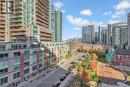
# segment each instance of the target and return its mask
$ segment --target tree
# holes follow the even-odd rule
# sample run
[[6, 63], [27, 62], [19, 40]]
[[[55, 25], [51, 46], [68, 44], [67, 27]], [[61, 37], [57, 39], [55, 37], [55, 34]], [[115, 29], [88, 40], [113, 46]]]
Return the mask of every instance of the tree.
[[83, 68], [84, 68], [88, 69], [90, 64], [90, 58], [86, 58], [81, 64]]
[[73, 81], [69, 84], [70, 85], [66, 87], [90, 87], [90, 86], [86, 84], [85, 80], [83, 79], [84, 78], [78, 75], [77, 75], [73, 77]]
[[84, 46], [81, 46], [78, 50], [77, 48], [77, 52], [84, 52], [84, 53], [88, 51], [82, 47]]
[[66, 58], [70, 58], [72, 55], [72, 51], [70, 49], [67, 53]]
[[108, 62], [106, 57], [106, 53], [102, 51], [97, 51], [96, 54], [98, 57], [98, 61], [106, 63]]

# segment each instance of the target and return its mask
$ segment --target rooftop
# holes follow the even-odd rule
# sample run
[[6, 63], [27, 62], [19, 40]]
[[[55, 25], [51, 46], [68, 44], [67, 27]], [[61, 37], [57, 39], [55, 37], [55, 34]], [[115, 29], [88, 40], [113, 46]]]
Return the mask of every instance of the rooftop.
[[121, 55], [130, 55], [130, 49], [119, 49], [121, 50], [116, 50], [116, 54]]

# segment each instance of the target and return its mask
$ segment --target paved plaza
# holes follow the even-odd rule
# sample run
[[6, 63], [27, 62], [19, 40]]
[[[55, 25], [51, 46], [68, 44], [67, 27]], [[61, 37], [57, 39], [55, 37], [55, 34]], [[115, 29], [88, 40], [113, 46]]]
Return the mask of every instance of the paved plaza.
[[[125, 86], [122, 85], [124, 84], [125, 85], [123, 82], [126, 80], [126, 77], [124, 73], [117, 69], [111, 67], [104, 64], [101, 64], [101, 62], [98, 66], [98, 76], [102, 77], [101, 78], [101, 86], [99, 87], [129, 87], [127, 85]], [[116, 84], [119, 83], [121, 84]]]
[[120, 80], [124, 81], [126, 78], [125, 79], [125, 74], [120, 71], [108, 66], [106, 66], [102, 64], [100, 64], [99, 67], [99, 76], [106, 78], [117, 79], [115, 80]]

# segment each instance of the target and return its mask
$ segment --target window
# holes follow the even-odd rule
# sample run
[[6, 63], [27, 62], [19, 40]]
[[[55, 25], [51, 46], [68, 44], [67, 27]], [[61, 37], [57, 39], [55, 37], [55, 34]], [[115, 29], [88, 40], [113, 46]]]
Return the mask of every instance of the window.
[[34, 54], [36, 54], [38, 52], [34, 50], [33, 53]]
[[42, 58], [39, 58], [39, 61], [42, 62]]
[[29, 66], [29, 61], [25, 62], [24, 63], [25, 68], [27, 66]]
[[40, 57], [42, 57], [42, 53], [40, 51], [39, 56]]
[[24, 70], [24, 75], [29, 73], [29, 68], [28, 68]]
[[36, 65], [32, 67], [32, 71], [36, 70], [37, 65], [36, 67]]
[[39, 64], [39, 68], [42, 67], [42, 64]]
[[20, 72], [15, 73], [13, 75], [13, 79], [19, 78], [20, 76]]
[[0, 85], [6, 84], [8, 81], [8, 77], [3, 77], [5, 78], [1, 78], [0, 81]]
[[14, 56], [20, 56], [20, 52], [14, 52]]
[[23, 48], [27, 48], [27, 45], [23, 45]]
[[6, 69], [0, 69], [0, 75], [5, 74], [8, 72], [8, 68], [4, 68]]
[[17, 49], [17, 45], [11, 45], [12, 50], [13, 49]]
[[5, 61], [0, 62], [0, 68], [4, 68], [8, 67], [8, 60], [3, 60]]
[[8, 58], [8, 53], [2, 53], [4, 54], [0, 54], [0, 60]]
[[14, 61], [14, 63], [20, 63], [20, 58], [15, 58]]
[[18, 65], [14, 65], [14, 71], [19, 70], [20, 70], [20, 64], [16, 64]]
[[24, 62], [29, 61], [30, 57], [29, 56], [25, 56], [24, 58]]
[[29, 54], [30, 52], [31, 51], [28, 50], [24, 51], [24, 54]]
[[17, 87], [20, 83], [20, 80], [18, 80], [13, 83], [13, 87]]
[[6, 46], [5, 48], [5, 45], [0, 45], [0, 50], [5, 50]]

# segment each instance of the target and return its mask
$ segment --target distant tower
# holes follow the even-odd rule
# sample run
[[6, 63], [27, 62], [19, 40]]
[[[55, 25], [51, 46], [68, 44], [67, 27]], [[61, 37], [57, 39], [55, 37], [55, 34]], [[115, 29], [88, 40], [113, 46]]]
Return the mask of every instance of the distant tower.
[[62, 12], [59, 10], [57, 10], [55, 14], [56, 14], [56, 27], [55, 34], [56, 32], [55, 37], [55, 41], [58, 42], [62, 42]]
[[98, 34], [99, 38], [99, 43], [102, 44], [107, 44], [108, 42], [108, 31], [107, 27], [102, 25], [103, 26], [99, 26], [98, 31], [99, 29], [99, 36]]
[[83, 26], [82, 31], [82, 38], [83, 42], [90, 43], [96, 42], [95, 41], [95, 29], [94, 25], [91, 25], [87, 26]]
[[130, 50], [130, 14], [129, 12], [127, 18], [128, 22], [127, 20], [128, 24], [128, 47]]
[[50, 26], [52, 33], [52, 41], [55, 42], [62, 42], [62, 12], [54, 7], [51, 3], [50, 5], [51, 11], [50, 19], [51, 18], [50, 22]]

